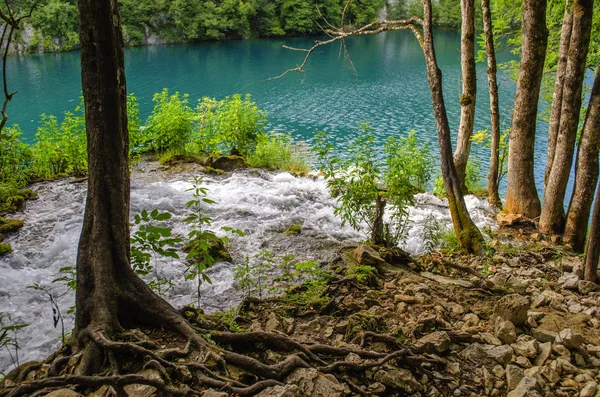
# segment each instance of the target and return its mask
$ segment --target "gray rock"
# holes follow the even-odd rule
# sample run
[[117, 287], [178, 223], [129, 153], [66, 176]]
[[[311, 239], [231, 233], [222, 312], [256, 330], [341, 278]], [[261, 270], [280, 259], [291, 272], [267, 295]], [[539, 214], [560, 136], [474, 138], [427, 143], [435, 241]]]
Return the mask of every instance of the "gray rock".
[[448, 334], [444, 331], [437, 331], [421, 337], [415, 344], [415, 347], [419, 352], [424, 353], [442, 353], [448, 350], [451, 344], [451, 340]]
[[565, 272], [572, 272], [575, 267], [583, 265], [580, 257], [576, 256], [566, 256], [561, 259], [561, 269]]
[[380, 394], [385, 392], [386, 388], [384, 384], [377, 382], [375, 382], [371, 384], [366, 388], [371, 392], [376, 394]]
[[526, 280], [519, 277], [512, 277], [508, 280], [507, 285], [510, 287], [515, 291], [519, 293], [523, 293], [526, 292], [527, 288], [532, 284], [532, 280]]
[[295, 385], [285, 385], [283, 386], [275, 386], [267, 388], [262, 391], [255, 396], [257, 397], [303, 397], [301, 390]]
[[321, 373], [314, 369], [300, 368], [294, 371], [285, 379], [285, 383], [289, 385], [296, 385], [302, 393], [301, 396], [312, 397], [344, 397], [344, 389], [334, 377]]
[[411, 394], [422, 390], [422, 386], [415, 378], [410, 371], [402, 368], [395, 368], [390, 370], [381, 370], [374, 374], [374, 380], [381, 383], [386, 386], [395, 389], [402, 390], [409, 394]]
[[377, 251], [371, 247], [364, 244], [359, 245], [354, 251], [354, 258], [357, 263], [361, 265], [367, 265], [374, 266], [384, 264], [385, 262]]
[[558, 283], [564, 288], [566, 289], [575, 290], [578, 288], [578, 284], [580, 280], [580, 279], [576, 274], [572, 273], [565, 273], [558, 279]]
[[516, 388], [519, 383], [525, 375], [522, 369], [516, 366], [510, 364], [506, 366], [506, 378], [509, 392]]
[[[148, 397], [155, 396], [157, 389], [154, 387], [149, 385], [135, 384], [131, 384], [123, 388], [127, 395], [139, 397]], [[161, 375], [157, 370], [151, 369], [146, 369], [138, 374], [148, 378], [158, 380], [162, 380]], [[60, 396], [63, 397], [76, 397], [74, 396]]]
[[426, 278], [437, 282], [444, 285], [458, 285], [467, 288], [472, 288], [474, 284], [466, 280], [452, 278], [428, 272], [421, 272], [420, 275]]
[[542, 366], [548, 359], [551, 355], [552, 351], [552, 343], [550, 342], [545, 342], [547, 343], [542, 343], [538, 344], [538, 349], [539, 353], [537, 357], [536, 357], [534, 361], [534, 365], [538, 366]]
[[594, 381], [589, 381], [584, 387], [581, 391], [579, 395], [579, 397], [593, 397], [596, 395], [598, 388], [598, 383]]
[[533, 339], [527, 340], [521, 339], [515, 343], [511, 344], [511, 346], [515, 352], [515, 354], [529, 358], [535, 358], [538, 354], [538, 348], [539, 344], [537, 340]]
[[525, 325], [527, 318], [527, 312], [530, 306], [529, 298], [518, 294], [510, 294], [500, 299], [496, 304], [494, 308], [494, 315], [501, 317], [505, 320], [510, 321], [517, 326]]
[[554, 306], [561, 303], [565, 300], [564, 296], [551, 290], [545, 290], [538, 295], [534, 296], [531, 306], [532, 308], [536, 308], [548, 305]]
[[578, 284], [578, 289], [581, 294], [586, 295], [597, 290], [598, 289], [598, 285], [592, 282], [584, 280], [580, 280]]
[[509, 363], [512, 359], [513, 351], [511, 347], [506, 345], [498, 346], [488, 345], [484, 345], [477, 343], [473, 343], [459, 354], [465, 358], [466, 358], [494, 365], [498, 363], [505, 365]]
[[532, 392], [537, 392], [540, 387], [538, 381], [534, 378], [529, 377], [525, 375], [518, 384], [515, 389], [508, 393], [506, 397], [524, 397], [533, 396]]
[[559, 343], [570, 349], [578, 349], [584, 341], [584, 337], [581, 334], [574, 332], [569, 328], [567, 328], [559, 332], [555, 339], [556, 343]]
[[544, 343], [547, 342], [553, 342], [557, 336], [557, 332], [551, 331], [544, 329], [538, 327], [531, 330], [531, 335], [540, 342]]
[[495, 327], [495, 336], [504, 344], [513, 344], [516, 340], [516, 331], [515, 327], [513, 323], [507, 320], [503, 320], [501, 317], [497, 317]]

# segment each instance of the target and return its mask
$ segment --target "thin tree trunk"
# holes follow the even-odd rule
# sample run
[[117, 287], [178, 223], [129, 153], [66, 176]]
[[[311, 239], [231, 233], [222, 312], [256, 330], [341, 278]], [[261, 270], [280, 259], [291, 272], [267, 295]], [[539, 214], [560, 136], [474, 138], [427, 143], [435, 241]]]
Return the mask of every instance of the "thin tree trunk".
[[473, 132], [474, 124], [476, 100], [476, 74], [475, 51], [475, 0], [461, 0], [461, 11], [462, 15], [461, 34], [461, 61], [462, 83], [462, 93], [460, 101], [461, 107], [461, 115], [456, 149], [454, 153], [454, 163], [456, 168], [457, 174], [463, 193], [467, 192], [465, 181], [466, 169], [471, 147], [471, 137]]
[[494, 44], [492, 18], [489, 4], [489, 0], [482, 0], [483, 20], [488, 68], [487, 72], [488, 76], [488, 83], [490, 98], [491, 138], [491, 146], [490, 169], [488, 175], [488, 200], [491, 205], [501, 207], [502, 203], [499, 194], [499, 147], [501, 134], [500, 129], [499, 102], [497, 79], [497, 65]]
[[583, 79], [585, 75], [586, 61], [590, 41], [593, 7], [593, 0], [575, 0], [573, 7], [573, 17], [571, 37], [564, 80], [560, 121], [554, 157], [546, 186], [539, 227], [541, 232], [560, 234], [564, 231], [565, 222], [564, 199], [572, 165], [575, 145], [577, 135], [582, 98]]
[[534, 152], [537, 112], [540, 88], [546, 52], [548, 33], [546, 25], [546, 0], [524, 0], [522, 25], [523, 29], [523, 38], [521, 62], [515, 96], [513, 116], [511, 129], [508, 162], [508, 184], [506, 198], [506, 211], [511, 214], [519, 214], [533, 219], [538, 217], [540, 213], [540, 204], [535, 183], [534, 172]]
[[583, 252], [584, 250], [587, 228], [595, 188], [598, 178], [598, 172], [599, 163], [598, 158], [600, 146], [600, 66], [599, 64], [594, 82], [578, 149], [575, 178], [575, 182], [568, 212], [564, 236], [564, 241], [572, 246], [576, 252]]
[[572, 8], [573, 0], [565, 0], [565, 11], [563, 20], [556, 75], [556, 79], [553, 97], [551, 113], [548, 132], [548, 141], [547, 162], [544, 180], [544, 186], [546, 186], [547, 182], [554, 159], [556, 144], [560, 122], [564, 81], [572, 29]]
[[422, 45], [425, 57], [429, 83], [431, 89], [433, 108], [437, 126], [443, 180], [453, 222], [454, 229], [463, 249], [472, 252], [480, 252], [483, 248], [483, 238], [479, 230], [472, 220], [467, 210], [454, 164], [452, 154], [452, 147], [450, 130], [442, 90], [442, 74], [437, 65], [433, 41], [431, 4], [431, 0], [423, 0], [424, 8], [423, 41]]
[[595, 201], [592, 216], [592, 222], [585, 251], [585, 266], [584, 279], [596, 283], [598, 280], [598, 263], [600, 255], [600, 184], [599, 184], [596, 191]]
[[88, 191], [83, 227], [78, 248], [77, 265], [76, 320], [72, 343], [78, 349], [84, 352], [77, 372], [81, 374], [93, 373], [103, 366], [105, 356], [100, 347], [90, 342], [89, 332], [101, 331], [109, 336], [132, 324], [158, 324], [182, 322], [176, 311], [166, 302], [154, 294], [142, 280], [131, 270], [129, 246], [129, 197], [128, 138], [123, 48], [117, 0], [79, 0], [79, 17], [81, 52], [82, 88], [84, 97], [89, 170], [88, 175]]

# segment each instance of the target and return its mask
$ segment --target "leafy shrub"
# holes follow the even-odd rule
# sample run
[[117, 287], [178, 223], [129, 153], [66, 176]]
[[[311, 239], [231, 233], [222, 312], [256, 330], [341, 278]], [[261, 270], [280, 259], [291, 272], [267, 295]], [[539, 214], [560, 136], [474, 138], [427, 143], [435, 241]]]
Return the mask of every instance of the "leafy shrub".
[[155, 105], [153, 110], [146, 123], [147, 133], [153, 149], [161, 153], [182, 154], [186, 154], [186, 146], [190, 140], [193, 129], [195, 116], [192, 108], [188, 105], [189, 99], [189, 94], [180, 95], [177, 91], [174, 95], [169, 95], [169, 91], [165, 88], [160, 93], [156, 93], [153, 98]]
[[137, 98], [132, 92], [127, 95], [127, 114], [128, 122], [129, 148], [130, 155], [137, 153], [143, 150], [143, 145], [146, 143], [140, 127], [139, 105]]
[[242, 98], [239, 93], [220, 101], [212, 98], [203, 98], [199, 103], [197, 110], [199, 125], [199, 130], [192, 143], [196, 150], [223, 153], [239, 151], [242, 155], [247, 155], [255, 145], [258, 135], [264, 132], [264, 125], [266, 121], [266, 112], [259, 110], [256, 103], [252, 101], [249, 94]]
[[[131, 226], [138, 229], [130, 236], [131, 265], [136, 274], [143, 277], [153, 272], [154, 278], [148, 285], [160, 295], [166, 293], [172, 286], [172, 281], [160, 275], [160, 270], [158, 266], [160, 257], [166, 257], [178, 259], [179, 257], [175, 248], [183, 239], [172, 237], [172, 232], [171, 228], [158, 226], [159, 223], [170, 219], [173, 216], [168, 212], [160, 212], [156, 209], [150, 212], [144, 210], [134, 216], [134, 220]], [[154, 264], [150, 261], [154, 259]]]
[[60, 124], [55, 116], [41, 115], [41, 124], [36, 133], [36, 143], [32, 148], [33, 171], [38, 178], [47, 179], [59, 175], [66, 174], [83, 175], [87, 173], [87, 140], [85, 130], [85, 119], [81, 103], [71, 112], [66, 112], [63, 120]]
[[308, 159], [308, 152], [306, 147], [294, 142], [290, 134], [272, 133], [267, 134], [262, 133], [257, 136], [256, 145], [253, 151], [247, 155], [246, 159], [249, 165], [253, 167], [288, 171], [300, 173], [306, 173], [310, 171], [310, 167]]
[[28, 145], [21, 141], [22, 132], [18, 125], [14, 125], [10, 127], [4, 127], [0, 135], [0, 141], [1, 145], [0, 154], [0, 181], [6, 181], [11, 180], [26, 179], [25, 172], [30, 161], [30, 151]]
[[[350, 146], [347, 157], [343, 158], [330, 154], [334, 146], [326, 141], [326, 135], [321, 132], [317, 134], [314, 148], [319, 162], [319, 169], [323, 172], [332, 196], [337, 197], [337, 207], [334, 214], [341, 216], [343, 223], [349, 223], [355, 230], [360, 230], [362, 224], [366, 224], [371, 232], [370, 238], [373, 243], [379, 245], [396, 246], [404, 237], [408, 215], [408, 206], [413, 204], [415, 194], [423, 190], [431, 176], [433, 160], [427, 145], [419, 146], [413, 131], [405, 138], [388, 140], [385, 149], [387, 167], [384, 172], [373, 156], [375, 149], [375, 138], [370, 127], [364, 123], [360, 127], [362, 132]], [[384, 223], [384, 211], [389, 202], [390, 219]]]

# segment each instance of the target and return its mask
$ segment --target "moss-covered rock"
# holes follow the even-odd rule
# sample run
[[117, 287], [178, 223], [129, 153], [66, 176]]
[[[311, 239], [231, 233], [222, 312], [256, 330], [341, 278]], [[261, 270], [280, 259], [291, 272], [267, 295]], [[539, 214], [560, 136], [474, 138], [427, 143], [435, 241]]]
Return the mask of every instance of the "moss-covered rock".
[[0, 244], [0, 257], [12, 252], [12, 248], [9, 244], [1, 243]]
[[21, 228], [23, 227], [24, 223], [22, 220], [14, 219], [8, 219], [0, 217], [0, 235], [4, 234], [13, 233], [17, 231]]
[[230, 156], [222, 156], [214, 159], [211, 165], [213, 168], [222, 170], [226, 171], [230, 171], [243, 168], [247, 168], [247, 164], [245, 160], [240, 156], [232, 155]]
[[208, 243], [210, 247], [207, 253], [213, 258], [214, 262], [224, 261], [231, 262], [232, 258], [223, 240], [211, 232], [206, 232], [208, 233], [204, 233], [202, 237], [192, 241], [185, 245], [184, 250], [186, 252], [190, 252], [199, 244], [205, 239]]
[[376, 316], [364, 310], [349, 317], [345, 336], [345, 340], [349, 342], [366, 331], [381, 333], [385, 331], [387, 327], [385, 320], [382, 317]]
[[302, 230], [302, 226], [298, 224], [293, 224], [289, 226], [284, 233], [285, 235], [290, 236], [295, 236], [301, 234]]
[[5, 191], [0, 189], [0, 214], [9, 213], [17, 211], [22, 208], [25, 201], [36, 197], [37, 196], [35, 192], [29, 189], [9, 189]]

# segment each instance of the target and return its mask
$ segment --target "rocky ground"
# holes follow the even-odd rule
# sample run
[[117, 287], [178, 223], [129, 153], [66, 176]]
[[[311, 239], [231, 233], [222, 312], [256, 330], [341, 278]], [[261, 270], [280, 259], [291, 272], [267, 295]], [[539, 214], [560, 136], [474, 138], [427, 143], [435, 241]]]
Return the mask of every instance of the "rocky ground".
[[[378, 396], [560, 396], [600, 397], [600, 291], [597, 285], [581, 280], [583, 271], [581, 258], [537, 234], [518, 229], [503, 228], [494, 233], [487, 252], [478, 256], [438, 251], [413, 259], [402, 253], [361, 245], [344, 248], [332, 263], [322, 265], [331, 272], [327, 285], [313, 290], [305, 285], [291, 289], [285, 296], [265, 299], [246, 298], [235, 314], [207, 316], [191, 308], [183, 308], [183, 313], [207, 339], [230, 350], [246, 354], [268, 365], [282, 364], [292, 351], [314, 365], [301, 365], [288, 371], [272, 386], [250, 393], [263, 397], [337, 397], [357, 395]], [[50, 369], [50, 364], [42, 364], [9, 375], [0, 389], [0, 396], [11, 395], [16, 382], [43, 378]], [[82, 395], [110, 396], [110, 388], [103, 386], [98, 388], [58, 389], [49, 394], [54, 397], [73, 397]], [[142, 330], [163, 348], [182, 347], [184, 340], [170, 333]], [[259, 379], [238, 367], [228, 367], [228, 378], [241, 385], [254, 385]], [[150, 385], [128, 385], [124, 395], [139, 396], [166, 395]], [[205, 397], [236, 395], [222, 387], [207, 388], [201, 382], [191, 385]], [[146, 367], [142, 362], [132, 368], [147, 377], [168, 380], [161, 371]]]

